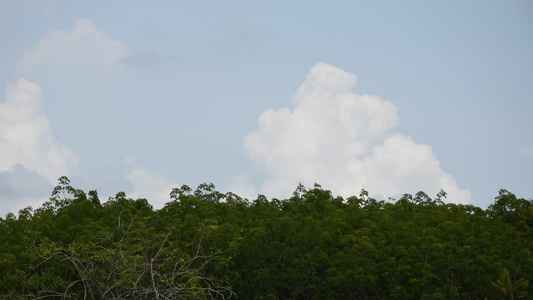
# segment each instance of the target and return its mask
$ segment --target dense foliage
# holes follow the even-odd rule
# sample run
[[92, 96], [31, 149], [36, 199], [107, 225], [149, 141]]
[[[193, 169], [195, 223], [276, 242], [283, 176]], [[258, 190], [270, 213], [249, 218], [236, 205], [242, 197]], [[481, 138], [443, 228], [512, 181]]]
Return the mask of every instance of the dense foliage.
[[50, 200], [38, 209], [27, 208], [0, 220], [0, 299], [181, 299], [436, 299], [504, 299], [531, 298], [528, 283], [533, 277], [533, 201], [517, 198], [506, 190], [501, 190], [494, 203], [486, 210], [470, 205], [445, 204], [441, 199], [447, 195], [442, 191], [434, 200], [422, 192], [392, 201], [376, 201], [363, 190], [359, 196], [343, 199], [318, 186], [308, 189], [300, 185], [289, 200], [268, 200], [263, 195], [251, 202], [232, 193], [220, 193], [210, 184], [202, 184], [194, 191], [186, 186], [172, 190], [170, 201], [161, 210], [154, 210], [145, 199], [130, 199], [122, 192], [102, 204], [96, 191], [85, 192], [71, 187], [68, 178], [62, 177]]

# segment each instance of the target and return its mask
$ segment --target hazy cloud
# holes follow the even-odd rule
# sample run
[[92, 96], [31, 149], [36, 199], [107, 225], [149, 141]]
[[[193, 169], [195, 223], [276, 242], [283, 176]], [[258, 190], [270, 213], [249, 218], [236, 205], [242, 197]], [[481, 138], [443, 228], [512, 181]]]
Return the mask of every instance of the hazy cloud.
[[233, 177], [227, 187], [225, 192], [232, 192], [237, 194], [242, 197], [252, 200], [256, 198], [258, 194], [258, 190], [254, 185], [248, 173], [241, 173], [241, 174]]
[[128, 59], [130, 52], [121, 41], [109, 37], [95, 26], [90, 19], [81, 18], [76, 20], [75, 26], [70, 31], [60, 30], [52, 30], [47, 32], [43, 38], [32, 48], [27, 51], [22, 59], [19, 63], [19, 69], [24, 70], [29, 70], [45, 66], [64, 67], [68, 67], [81, 62], [96, 64], [104, 68], [110, 68]]
[[0, 0], [0, 17], [4, 17], [3, 16], [8, 14], [8, 13], [15, 5], [17, 1], [15, 0]]
[[[441, 188], [448, 192], [450, 202], [471, 203], [471, 197], [469, 192], [458, 187], [453, 177], [443, 171], [430, 146], [416, 144], [410, 137], [392, 132], [398, 121], [397, 108], [393, 103], [377, 96], [356, 94], [352, 91], [356, 84], [356, 76], [326, 64], [320, 63], [310, 70], [305, 81], [298, 89], [297, 94], [293, 97], [294, 109], [284, 108], [276, 110], [267, 110], [260, 115], [257, 130], [244, 137], [244, 147], [251, 160], [266, 173], [267, 179], [259, 185], [259, 192], [271, 197], [287, 197], [300, 182], [308, 186], [316, 182], [331, 190], [344, 196], [357, 195], [362, 187], [380, 197], [395, 197], [407, 192], [413, 193], [422, 190], [431, 195], [436, 195]], [[234, 186], [241, 182], [250, 192], [250, 186], [241, 177], [234, 179]]]
[[519, 148], [519, 152], [520, 154], [530, 158], [533, 158], [533, 147], [528, 145], [524, 145], [520, 147]]
[[0, 21], [3, 21], [4, 18], [7, 19], [9, 18], [12, 11], [18, 8], [31, 9], [37, 9], [42, 7], [47, 4], [47, 1], [37, 0], [0, 0]]
[[228, 29], [226, 36], [226, 40], [230, 43], [235, 43], [240, 44], [244, 43], [253, 44], [258, 44], [261, 40], [264, 34], [262, 30], [256, 27], [250, 25], [244, 24], [232, 24]]
[[4, 217], [9, 212], [17, 214], [19, 210], [27, 206], [31, 206], [35, 209], [41, 206], [49, 197], [53, 187], [44, 177], [34, 172], [29, 171], [28, 169], [18, 163], [8, 171], [0, 172], [0, 217]]
[[167, 180], [162, 173], [148, 170], [138, 165], [133, 155], [129, 155], [124, 161], [125, 164], [131, 166], [132, 168], [126, 175], [126, 179], [133, 185], [133, 191], [127, 194], [127, 196], [134, 199], [141, 198], [147, 199], [154, 208], [160, 208], [164, 206], [164, 204], [170, 201], [170, 193], [173, 188], [179, 187], [178, 183], [173, 183]]

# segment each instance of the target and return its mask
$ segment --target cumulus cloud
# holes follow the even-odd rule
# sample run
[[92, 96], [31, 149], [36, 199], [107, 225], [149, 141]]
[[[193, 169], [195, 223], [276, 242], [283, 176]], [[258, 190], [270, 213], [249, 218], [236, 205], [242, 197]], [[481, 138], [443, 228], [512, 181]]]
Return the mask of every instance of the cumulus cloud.
[[8, 84], [6, 92], [6, 101], [0, 104], [0, 158], [0, 173], [12, 170], [15, 165], [19, 165], [46, 178], [50, 183], [55, 184], [58, 177], [69, 174], [70, 168], [75, 164], [76, 160], [71, 150], [57, 142], [53, 136], [48, 119], [42, 114], [40, 109], [41, 87], [24, 79], [20, 79], [16, 84]]
[[76, 20], [75, 26], [70, 31], [60, 30], [54, 30], [47, 32], [43, 38], [32, 48], [27, 51], [19, 64], [20, 70], [30, 70], [44, 66], [65, 67], [73, 66], [81, 62], [96, 64], [104, 68], [111, 68], [129, 58], [130, 52], [121, 41], [113, 39], [109, 37], [95, 26], [90, 19], [81, 18]]
[[133, 155], [129, 155], [124, 161], [125, 164], [131, 166], [132, 168], [126, 175], [126, 179], [133, 185], [133, 192], [128, 193], [128, 197], [135, 199], [138, 198], [144, 198], [148, 200], [150, 204], [154, 206], [154, 208], [160, 208], [164, 206], [164, 204], [170, 201], [170, 193], [173, 188], [179, 187], [178, 183], [169, 182], [162, 173], [148, 170], [145, 168], [138, 165]]
[[55, 184], [60, 176], [69, 174], [69, 170], [76, 164], [76, 159], [71, 150], [57, 142], [52, 134], [49, 121], [41, 112], [40, 106], [41, 90], [40, 86], [21, 78], [16, 84], [8, 84], [6, 92], [6, 101], [0, 103], [0, 194], [2, 200], [2, 207], [9, 208], [22, 208], [32, 201], [45, 199], [51, 191], [49, 187]]
[[[397, 107], [391, 102], [376, 96], [353, 93], [357, 78], [355, 75], [329, 65], [320, 63], [310, 70], [305, 81], [298, 89], [297, 94], [293, 97], [294, 109], [284, 108], [274, 110], [270, 109], [260, 114], [257, 130], [244, 136], [244, 149], [254, 164], [266, 173], [267, 179], [260, 184], [258, 191], [272, 197], [287, 197], [300, 182], [308, 186], [316, 182], [338, 194], [345, 196], [358, 195], [362, 187], [377, 197], [396, 197], [407, 192], [413, 193], [422, 190], [429, 194], [436, 194], [442, 188], [447, 192], [449, 201], [460, 203], [471, 203], [471, 197], [469, 191], [459, 188], [453, 176], [443, 171], [430, 146], [417, 144], [409, 137], [393, 132], [398, 120]], [[250, 192], [250, 185], [243, 181], [244, 175], [234, 179], [234, 185], [243, 184]]]

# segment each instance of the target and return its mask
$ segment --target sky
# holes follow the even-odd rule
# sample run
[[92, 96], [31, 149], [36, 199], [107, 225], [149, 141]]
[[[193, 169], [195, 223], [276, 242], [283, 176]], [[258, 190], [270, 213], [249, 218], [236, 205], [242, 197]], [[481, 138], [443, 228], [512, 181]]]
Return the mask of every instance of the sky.
[[0, 216], [30, 206], [37, 208], [48, 199], [60, 176], [68, 176], [76, 189], [96, 190], [104, 201], [122, 190], [130, 198], [146, 198], [157, 209], [170, 200], [170, 190], [185, 184], [194, 188], [201, 183], [214, 183], [220, 192], [230, 191], [252, 200], [260, 193], [270, 198], [288, 198], [300, 183], [312, 188], [314, 182], [342, 197], [358, 195], [362, 187], [379, 200], [398, 199], [402, 194], [423, 191], [433, 198], [442, 189], [448, 193], [447, 202], [489, 207], [501, 188], [527, 199], [533, 198], [533, 10], [532, 1], [264, 1], [122, 1], [0, 0]]

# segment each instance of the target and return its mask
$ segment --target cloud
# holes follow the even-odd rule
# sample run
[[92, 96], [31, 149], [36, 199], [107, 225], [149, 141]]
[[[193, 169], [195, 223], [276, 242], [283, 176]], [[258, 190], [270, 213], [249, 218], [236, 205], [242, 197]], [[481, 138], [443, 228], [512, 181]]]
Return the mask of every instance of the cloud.
[[20, 79], [16, 84], [8, 84], [6, 92], [6, 101], [0, 103], [0, 196], [4, 210], [8, 209], [12, 210], [40, 202], [48, 196], [51, 191], [50, 187], [56, 184], [58, 177], [69, 174], [69, 170], [76, 164], [76, 158], [69, 148], [62, 146], [54, 139], [48, 119], [41, 112], [40, 107], [41, 89], [39, 85], [31, 83], [24, 79]]
[[59, 144], [53, 137], [48, 119], [42, 114], [40, 109], [41, 87], [24, 79], [20, 79], [16, 85], [8, 83], [6, 94], [6, 101], [0, 104], [0, 158], [0, 172], [11, 171], [15, 165], [20, 165], [30, 171], [39, 174], [52, 184], [56, 183], [58, 177], [69, 174], [69, 170], [76, 164], [76, 158], [70, 149]]
[[8, 14], [15, 5], [18, 2], [15, 0], [0, 0], [0, 17], [4, 17], [3, 16]]
[[392, 132], [398, 121], [397, 107], [391, 102], [377, 96], [356, 94], [352, 91], [356, 84], [357, 76], [326, 64], [320, 63], [310, 70], [305, 81], [298, 89], [297, 94], [293, 97], [294, 109], [284, 108], [264, 111], [259, 117], [257, 130], [244, 136], [244, 149], [254, 164], [265, 172], [268, 178], [259, 185], [259, 192], [271, 197], [287, 197], [300, 182], [308, 186], [316, 182], [338, 194], [345, 196], [358, 195], [361, 188], [367, 189], [373, 196], [386, 197], [396, 197], [408, 192], [413, 193], [422, 190], [429, 194], [436, 194], [442, 187], [447, 193], [450, 202], [471, 203], [470, 192], [459, 188], [453, 177], [443, 171], [430, 146], [416, 144], [410, 137]]
[[241, 173], [241, 174], [233, 177], [227, 187], [225, 192], [232, 192], [237, 194], [242, 197], [249, 199], [255, 199], [258, 195], [257, 188], [253, 184], [249, 174], [245, 173]]
[[178, 183], [173, 183], [167, 180], [162, 173], [150, 171], [138, 165], [133, 155], [129, 155], [124, 161], [125, 164], [131, 166], [132, 168], [126, 175], [126, 179], [133, 185], [133, 192], [128, 193], [128, 197], [135, 198], [144, 198], [148, 200], [150, 204], [154, 206], [157, 209], [163, 207], [170, 199], [170, 193], [173, 188], [179, 187]]
[[262, 38], [264, 34], [261, 29], [247, 24], [240, 23], [238, 24], [232, 24], [227, 26], [223, 26], [227, 31], [225, 37], [226, 42], [233, 44], [237, 44], [244, 45], [242, 44], [257, 45], [260, 43]]
[[414, 192], [419, 190], [423, 190], [430, 194], [436, 195], [441, 188], [448, 193], [448, 200], [452, 202], [461, 203], [471, 203], [471, 198], [470, 193], [466, 190], [459, 189], [455, 180], [450, 174], [446, 174], [442, 169], [438, 160], [433, 153], [431, 147], [427, 145], [421, 145], [414, 143], [411, 137], [406, 136], [399, 134], [395, 134], [386, 138], [381, 145], [374, 146], [372, 155], [365, 157], [362, 161], [361, 169], [366, 175], [363, 185], [366, 189], [380, 193], [381, 197], [392, 196], [396, 196], [406, 192]]
[[60, 30], [56, 30], [48, 31], [43, 38], [32, 48], [27, 51], [17, 67], [24, 71], [49, 66], [66, 68], [82, 62], [95, 64], [106, 69], [113, 67], [129, 58], [130, 52], [121, 41], [110, 38], [96, 27], [90, 19], [81, 18], [76, 20], [74, 28], [70, 31]]
[[33, 9], [41, 7], [44, 4], [46, 4], [46, 1], [38, 0], [23, 0], [25, 1], [17, 0], [0, 0], [0, 21], [3, 21], [4, 17], [6, 19], [10, 17], [10, 15], [14, 10], [18, 8]]
[[4, 217], [9, 212], [17, 214], [18, 210], [27, 206], [32, 206], [34, 209], [40, 207], [49, 197], [54, 187], [42, 176], [34, 172], [29, 171], [28, 169], [18, 163], [8, 171], [2, 172], [0, 174], [0, 217]]
[[519, 150], [518, 148], [520, 154], [530, 158], [533, 158], [533, 148], [532, 146], [524, 145], [520, 147], [519, 146]]

